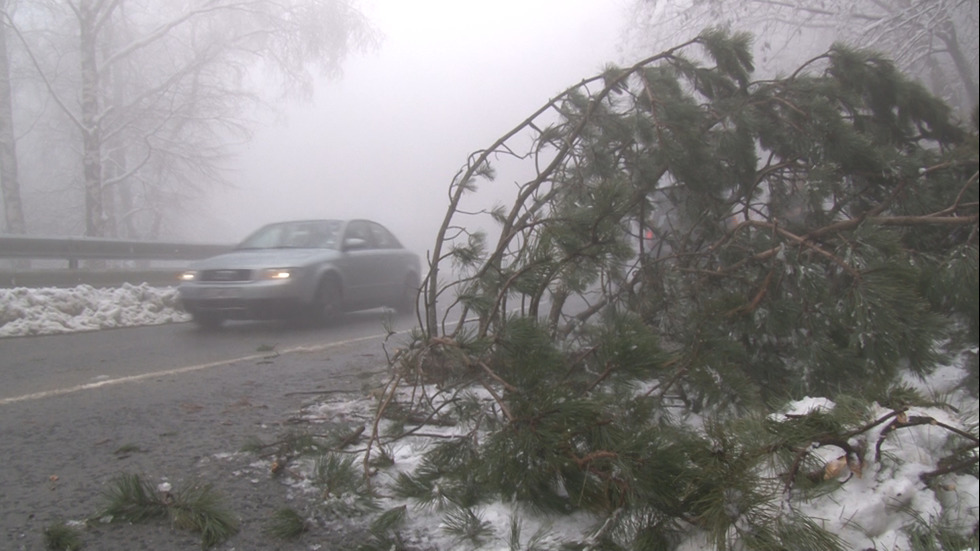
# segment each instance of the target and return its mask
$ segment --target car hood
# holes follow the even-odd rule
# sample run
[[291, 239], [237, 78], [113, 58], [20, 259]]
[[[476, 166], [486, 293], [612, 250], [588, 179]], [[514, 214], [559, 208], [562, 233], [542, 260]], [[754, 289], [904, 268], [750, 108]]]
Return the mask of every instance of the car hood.
[[341, 255], [338, 251], [330, 249], [253, 249], [237, 250], [193, 263], [189, 267], [199, 270], [222, 269], [251, 269], [297, 267], [313, 263], [334, 259]]

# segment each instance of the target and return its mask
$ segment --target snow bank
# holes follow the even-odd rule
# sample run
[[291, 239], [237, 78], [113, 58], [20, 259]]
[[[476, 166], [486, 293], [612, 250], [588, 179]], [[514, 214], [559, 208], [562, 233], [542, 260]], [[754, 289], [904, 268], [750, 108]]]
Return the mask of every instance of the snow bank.
[[96, 288], [84, 284], [73, 288], [24, 288], [0, 289], [0, 337], [43, 335], [188, 321], [190, 317], [177, 306], [176, 288], [156, 288], [145, 284], [137, 285], [126, 284], [117, 288]]

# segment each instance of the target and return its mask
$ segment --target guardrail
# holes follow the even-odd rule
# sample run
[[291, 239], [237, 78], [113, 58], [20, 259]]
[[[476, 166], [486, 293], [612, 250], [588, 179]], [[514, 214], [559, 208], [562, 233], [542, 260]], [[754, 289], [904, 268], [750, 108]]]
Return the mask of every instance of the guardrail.
[[178, 268], [121, 268], [115, 269], [101, 268], [89, 269], [81, 267], [81, 261], [124, 260], [133, 261], [188, 261], [209, 257], [231, 249], [232, 245], [137, 241], [96, 238], [72, 237], [35, 237], [16, 235], [0, 235], [0, 259], [31, 259], [64, 260], [67, 264], [65, 269], [0, 270], [0, 286], [8, 287], [71, 286], [81, 284], [116, 286], [125, 282], [175, 285]]

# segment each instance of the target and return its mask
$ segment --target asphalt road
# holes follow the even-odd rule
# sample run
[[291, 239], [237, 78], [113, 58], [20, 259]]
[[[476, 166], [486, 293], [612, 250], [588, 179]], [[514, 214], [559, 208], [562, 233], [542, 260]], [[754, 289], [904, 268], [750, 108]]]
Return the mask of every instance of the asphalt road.
[[[155, 484], [161, 481], [207, 480], [225, 497], [241, 522], [241, 532], [216, 550], [267, 549], [300, 550], [315, 542], [323, 549], [343, 549], [358, 536], [356, 527], [339, 529], [330, 518], [322, 518], [312, 533], [296, 544], [270, 542], [262, 530], [272, 511], [287, 506], [302, 508], [291, 489], [264, 469], [254, 455], [238, 452], [250, 436], [270, 443], [294, 428], [289, 421], [305, 405], [339, 391], [351, 391], [344, 399], [363, 397], [373, 375], [382, 374], [386, 366], [385, 350], [406, 342], [406, 333], [395, 334], [387, 341], [381, 312], [349, 314], [326, 327], [298, 328], [276, 323], [235, 323], [215, 332], [200, 332], [191, 323], [43, 337], [0, 339], [0, 550], [43, 550], [43, 531], [55, 522], [88, 519], [103, 506], [105, 485], [122, 473], [139, 474]], [[112, 524], [91, 526], [82, 533], [87, 548], [107, 551], [145, 549], [200, 549], [200, 539], [163, 522], [140, 526]], [[415, 324], [413, 318], [396, 318], [393, 328], [403, 332]]]
[[218, 331], [204, 331], [189, 323], [34, 337], [0, 339], [0, 404], [81, 390], [95, 386], [116, 384], [171, 371], [203, 369], [240, 359], [254, 359], [277, 353], [328, 346], [332, 343], [376, 337], [380, 340], [389, 330], [404, 331], [417, 323], [413, 316], [395, 316], [391, 311], [372, 310], [347, 314], [325, 326], [301, 327], [281, 322], [228, 322]]

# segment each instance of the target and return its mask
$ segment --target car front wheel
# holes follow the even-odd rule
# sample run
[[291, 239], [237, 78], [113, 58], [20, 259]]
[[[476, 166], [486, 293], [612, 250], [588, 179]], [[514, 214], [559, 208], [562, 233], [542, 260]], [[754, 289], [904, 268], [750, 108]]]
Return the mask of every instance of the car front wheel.
[[212, 312], [197, 312], [192, 314], [192, 318], [195, 324], [196, 324], [203, 329], [219, 329], [225, 319], [220, 314]]
[[341, 310], [342, 291], [339, 282], [332, 278], [324, 278], [319, 285], [314, 300], [310, 308], [310, 316], [313, 321], [318, 322], [325, 322], [337, 316]]

